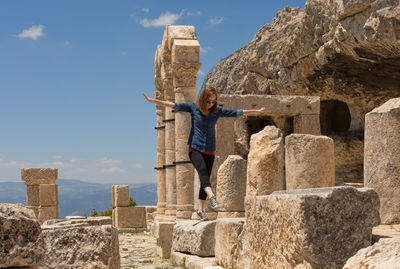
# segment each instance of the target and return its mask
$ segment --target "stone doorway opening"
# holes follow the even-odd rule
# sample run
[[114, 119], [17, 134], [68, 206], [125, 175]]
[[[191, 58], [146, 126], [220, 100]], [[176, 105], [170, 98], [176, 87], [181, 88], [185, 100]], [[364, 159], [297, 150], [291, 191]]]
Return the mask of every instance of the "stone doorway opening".
[[320, 102], [320, 121], [321, 133], [325, 135], [327, 134], [344, 133], [348, 132], [350, 127], [351, 121], [351, 116], [350, 111], [348, 105], [344, 102], [337, 100], [324, 100]]
[[284, 136], [286, 136], [294, 132], [294, 127], [293, 123], [294, 121], [293, 117], [277, 116], [249, 116], [245, 122], [247, 129], [247, 139], [248, 145], [250, 145], [250, 141], [251, 135], [259, 132], [264, 129], [265, 126], [271, 126], [269, 125], [275, 126], [281, 130]]

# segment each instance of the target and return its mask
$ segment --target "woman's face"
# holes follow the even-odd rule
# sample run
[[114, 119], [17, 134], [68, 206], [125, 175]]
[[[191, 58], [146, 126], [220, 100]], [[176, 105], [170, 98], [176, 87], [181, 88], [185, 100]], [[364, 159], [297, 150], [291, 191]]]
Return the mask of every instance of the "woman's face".
[[210, 109], [217, 101], [217, 96], [214, 94], [210, 95], [210, 96], [207, 101], [207, 108]]

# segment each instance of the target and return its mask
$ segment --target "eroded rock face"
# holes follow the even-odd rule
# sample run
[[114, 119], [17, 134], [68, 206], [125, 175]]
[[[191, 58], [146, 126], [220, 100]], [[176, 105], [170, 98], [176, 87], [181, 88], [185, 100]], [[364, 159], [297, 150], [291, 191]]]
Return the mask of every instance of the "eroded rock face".
[[380, 268], [385, 269], [396, 268], [400, 268], [400, 239], [385, 238], [380, 240], [372, 246], [365, 248], [361, 249], [352, 257], [347, 261], [343, 268], [344, 269], [372, 268]]
[[11, 267], [34, 266], [40, 263], [44, 260], [44, 246], [43, 241], [40, 236], [41, 232], [41, 227], [33, 211], [20, 204], [0, 204], [0, 267]]
[[[68, 221], [69, 225], [62, 222], [58, 222], [52, 225], [44, 225], [42, 234], [45, 244], [45, 251], [46, 259], [39, 268], [106, 268], [115, 269], [120, 268], [120, 262], [118, 236], [117, 230], [110, 225], [102, 225], [101, 219], [87, 221], [85, 226], [85, 220]], [[110, 218], [107, 222], [111, 222]]]
[[215, 237], [214, 236], [216, 221], [203, 221], [205, 222], [189, 220], [187, 221], [179, 221], [175, 224], [173, 232], [172, 243], [172, 251], [184, 252], [204, 257], [209, 256], [214, 256]]
[[252, 41], [217, 64], [205, 79], [204, 85], [212, 85], [224, 93], [256, 94], [319, 95], [322, 100], [332, 99], [344, 101], [349, 105], [352, 116], [356, 119], [351, 129], [358, 129], [362, 127], [363, 115], [386, 100], [398, 96], [400, 92], [400, 79], [398, 72], [400, 65], [400, 22], [400, 3], [396, 0], [363, 0], [351, 1], [337, 0], [328, 2], [324, 0], [308, 0], [304, 9], [287, 7], [279, 12], [273, 22], [262, 27], [255, 35]]
[[371, 244], [372, 227], [379, 224], [379, 200], [376, 192], [369, 188], [335, 187], [334, 188], [306, 189], [276, 192], [265, 196], [246, 197], [246, 221], [243, 232], [248, 238], [246, 243], [250, 262], [250, 268], [342, 268], [348, 258], [355, 254], [358, 250]]
[[[335, 0], [331, 1], [319, 0], [308, 0], [304, 9], [288, 7], [278, 12], [271, 24], [264, 25], [255, 35], [253, 40], [218, 63], [206, 77], [203, 86], [207, 85], [214, 86], [220, 93], [233, 94], [303, 95], [321, 96], [321, 133], [325, 135], [338, 133], [342, 136], [353, 138], [354, 145], [358, 144], [357, 137], [363, 134], [365, 114], [392, 98], [400, 97], [400, 5], [398, 0]], [[363, 155], [350, 145], [349, 150], [335, 153], [337, 161], [336, 173], [340, 182], [361, 182], [362, 176]], [[342, 157], [350, 157], [357, 152], [356, 158], [345, 165], [339, 164]]]

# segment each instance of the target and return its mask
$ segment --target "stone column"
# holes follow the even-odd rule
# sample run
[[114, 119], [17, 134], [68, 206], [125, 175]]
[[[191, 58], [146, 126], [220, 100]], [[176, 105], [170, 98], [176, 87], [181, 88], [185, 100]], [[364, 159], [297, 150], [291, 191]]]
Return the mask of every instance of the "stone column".
[[166, 151], [165, 156], [166, 170], [166, 204], [166, 210], [165, 212], [167, 221], [174, 221], [176, 218], [176, 201], [177, 197], [176, 188], [176, 169], [174, 165], [175, 159], [175, 124], [174, 122], [175, 118], [171, 108], [167, 107], [165, 110], [166, 119], [164, 120], [166, 128], [165, 135], [165, 147]]
[[285, 142], [285, 160], [286, 182], [286, 186], [288, 190], [293, 189], [317, 188], [328, 187], [333, 187], [335, 183], [334, 141], [330, 138], [325, 136], [318, 136], [307, 134], [293, 134], [286, 137]]
[[379, 107], [366, 114], [365, 121], [364, 163], [364, 185], [373, 189], [378, 193], [380, 200], [380, 211], [381, 223], [386, 224], [394, 223], [400, 221], [400, 125], [400, 98], [396, 98], [388, 101]]
[[58, 185], [54, 183], [58, 177], [58, 169], [52, 168], [21, 168], [21, 178], [25, 183], [27, 187], [27, 207], [33, 210], [35, 214], [39, 221], [43, 222], [50, 219], [58, 219]]
[[[175, 118], [175, 140], [176, 156], [177, 206], [177, 219], [191, 219], [193, 208], [193, 187], [194, 169], [192, 165], [189, 161], [187, 141], [190, 133], [191, 123], [190, 113], [176, 113]], [[199, 58], [200, 45], [197, 40], [188, 40], [174, 39], [172, 47], [172, 58], [173, 80], [175, 95], [175, 101], [181, 103], [191, 103], [196, 101], [196, 75], [200, 67]]]
[[[165, 214], [166, 204], [166, 186], [165, 161], [165, 125], [164, 121], [165, 117], [165, 111], [164, 107], [160, 106], [156, 106], [157, 122], [156, 131], [157, 129], [157, 192], [158, 196], [157, 211], [157, 219], [162, 220]], [[161, 67], [162, 66], [161, 59], [163, 51], [162, 47], [163, 46], [159, 45], [156, 52], [155, 61], [155, 84], [156, 90], [154, 95], [156, 99], [164, 100], [164, 92], [162, 88]]]

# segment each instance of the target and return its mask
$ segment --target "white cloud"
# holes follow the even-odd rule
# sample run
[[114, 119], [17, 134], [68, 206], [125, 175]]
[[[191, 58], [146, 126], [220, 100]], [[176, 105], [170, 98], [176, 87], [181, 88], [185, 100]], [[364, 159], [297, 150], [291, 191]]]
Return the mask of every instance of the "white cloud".
[[214, 25], [221, 24], [224, 20], [224, 18], [223, 17], [217, 18], [219, 17], [215, 17], [211, 19], [210, 18], [209, 23]]
[[205, 76], [205, 73], [201, 70], [199, 70], [198, 73], [198, 75], [203, 76]]
[[55, 161], [53, 162], [44, 162], [40, 164], [39, 163], [39, 167], [48, 168], [59, 168], [67, 166], [62, 162], [60, 161]]
[[112, 167], [106, 168], [101, 170], [101, 173], [121, 173], [126, 171], [124, 170], [123, 169], [119, 167], [114, 166]]
[[40, 37], [44, 35], [43, 29], [46, 27], [43, 25], [34, 25], [28, 29], [23, 30], [22, 33], [21, 33], [17, 36], [22, 39], [25, 38], [30, 38], [36, 40]]
[[144, 167], [143, 165], [139, 163], [136, 163], [131, 166], [136, 169], [140, 169]]
[[64, 157], [60, 155], [55, 155], [54, 154], [53, 159], [61, 159]]
[[139, 22], [142, 26], [147, 27], [162, 27], [166, 25], [167, 24], [173, 24], [179, 20], [184, 13], [184, 11], [178, 14], [179, 13], [172, 13], [168, 11], [165, 11], [167, 12], [161, 14], [158, 18], [153, 19], [143, 18], [145, 19], [140, 19]]
[[113, 160], [106, 157], [105, 157], [99, 161], [101, 163], [99, 164], [110, 166], [114, 166], [119, 163], [121, 162], [118, 160]]
[[197, 11], [195, 12], [187, 12], [185, 13], [189, 16], [200, 16], [202, 14], [201, 11]]
[[201, 45], [200, 50], [201, 53], [206, 53], [212, 50], [213, 49], [209, 46], [203, 47]]
[[7, 168], [11, 167], [15, 167], [19, 165], [18, 164], [16, 161], [7, 161], [0, 159], [0, 167]]
[[142, 10], [143, 12], [147, 13], [151, 10], [148, 8], [142, 8]]
[[70, 41], [66, 40], [64, 43], [65, 46], [68, 46], [72, 43]]

